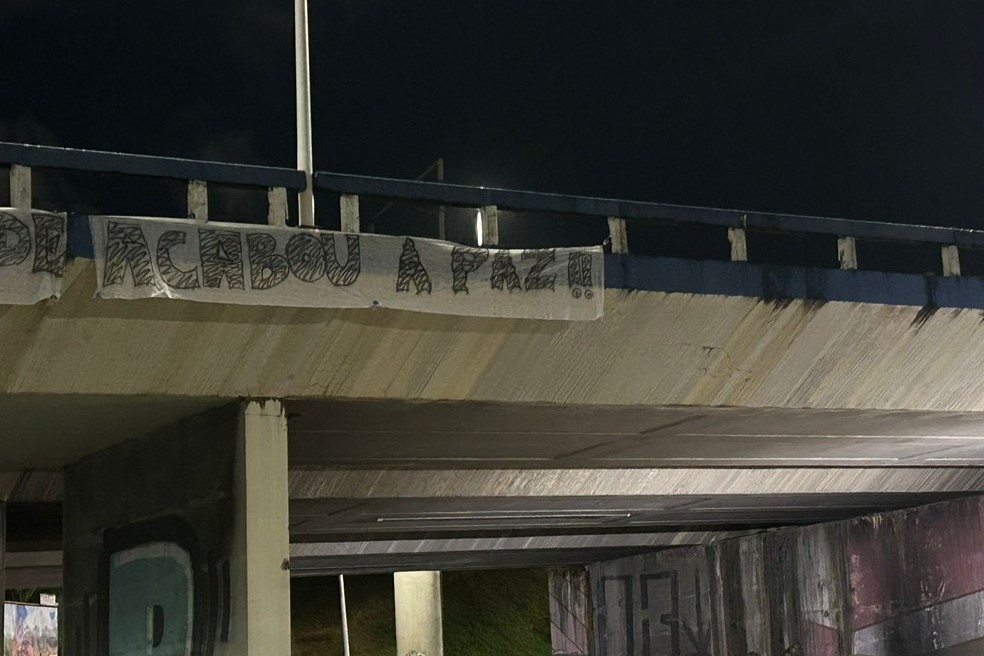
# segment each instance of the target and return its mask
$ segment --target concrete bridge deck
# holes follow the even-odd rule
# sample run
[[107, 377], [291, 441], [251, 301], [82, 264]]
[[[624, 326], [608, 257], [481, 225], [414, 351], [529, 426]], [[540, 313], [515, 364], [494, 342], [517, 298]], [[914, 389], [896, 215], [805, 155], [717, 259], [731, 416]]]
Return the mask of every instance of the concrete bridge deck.
[[[289, 566], [293, 575], [434, 568], [587, 563], [672, 546], [708, 544], [778, 526], [812, 524], [984, 492], [984, 330], [984, 279], [960, 273], [956, 249], [984, 246], [984, 235], [926, 228], [871, 228], [834, 220], [777, 218], [694, 208], [670, 208], [680, 216], [733, 231], [733, 247], [753, 227], [787, 230], [792, 224], [830, 236], [915, 239], [943, 247], [943, 276], [857, 270], [846, 257], [840, 270], [750, 263], [734, 248], [732, 262], [709, 262], [616, 253], [608, 256], [604, 317], [593, 322], [484, 319], [381, 310], [319, 310], [202, 304], [175, 300], [97, 301], [93, 265], [77, 242], [66, 270], [62, 299], [30, 306], [0, 306], [0, 495], [15, 518], [21, 506], [59, 519], [65, 494], [62, 470], [77, 471], [73, 489], [106, 495], [124, 484], [95, 485], [104, 459], [132, 484], [126, 454], [152, 459], [141, 445], [186, 445], [161, 460], [160, 485], [202, 468], [197, 449], [209, 452], [212, 423], [240, 449], [247, 433], [286, 438], [284, 474]], [[398, 186], [411, 199], [488, 203], [537, 210], [544, 200], [518, 192]], [[19, 567], [50, 569], [60, 534], [33, 534], [13, 520], [7, 530], [8, 549], [45, 553]], [[99, 539], [124, 539], [98, 522], [65, 518], [75, 548], [94, 555]], [[212, 490], [209, 472], [197, 472], [195, 488], [223, 518], [222, 495], [266, 503], [258, 488]], [[328, 175], [318, 183], [340, 193], [394, 193], [392, 184]], [[638, 218], [654, 208], [631, 203], [591, 203], [581, 198], [572, 208]], [[260, 405], [239, 406], [243, 399], [277, 399], [278, 415]], [[106, 526], [118, 521], [104, 508]]]

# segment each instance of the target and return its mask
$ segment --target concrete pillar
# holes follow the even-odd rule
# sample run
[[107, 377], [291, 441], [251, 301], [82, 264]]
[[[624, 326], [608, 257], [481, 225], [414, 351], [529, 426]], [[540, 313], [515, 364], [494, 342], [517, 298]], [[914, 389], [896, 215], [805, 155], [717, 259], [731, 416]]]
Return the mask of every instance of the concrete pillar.
[[290, 652], [290, 603], [287, 460], [287, 428], [285, 415], [280, 401], [260, 401], [244, 403], [236, 447], [235, 492], [236, 502], [235, 530], [230, 557], [232, 599], [230, 625], [239, 628], [223, 653], [239, 656], [288, 656]]
[[279, 401], [233, 403], [172, 424], [142, 438], [117, 445], [74, 463], [65, 470], [64, 571], [64, 652], [76, 656], [143, 656], [147, 654], [211, 656], [287, 656], [290, 652], [290, 621], [286, 420]]
[[397, 647], [397, 656], [443, 656], [443, 638], [440, 571], [417, 571], [415, 572], [398, 572], [394, 574], [394, 587]]

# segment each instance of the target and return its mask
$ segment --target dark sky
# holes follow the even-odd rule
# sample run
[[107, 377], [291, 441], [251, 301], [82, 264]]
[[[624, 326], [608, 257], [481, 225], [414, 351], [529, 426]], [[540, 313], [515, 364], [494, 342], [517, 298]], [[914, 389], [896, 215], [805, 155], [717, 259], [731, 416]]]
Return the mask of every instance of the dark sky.
[[[939, 0], [557, 1], [310, 0], [316, 168], [411, 178], [443, 155], [451, 182], [781, 212], [984, 227], [984, 2]], [[291, 0], [1, 0], [0, 52], [3, 56], [0, 140], [287, 166], [294, 164], [293, 28]]]

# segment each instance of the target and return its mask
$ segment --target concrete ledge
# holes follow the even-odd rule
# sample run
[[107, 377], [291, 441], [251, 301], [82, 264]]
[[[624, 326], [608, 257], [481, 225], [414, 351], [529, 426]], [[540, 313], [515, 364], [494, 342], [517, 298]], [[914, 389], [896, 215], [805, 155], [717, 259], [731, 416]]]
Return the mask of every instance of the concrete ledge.
[[592, 322], [559, 322], [454, 317], [382, 310], [326, 310], [233, 306], [154, 299], [139, 301], [95, 301], [92, 261], [74, 259], [66, 271], [64, 295], [59, 302], [0, 308], [0, 394], [140, 395], [227, 398], [350, 398], [662, 406], [675, 405], [984, 411], [984, 339], [979, 311], [842, 302], [766, 301], [758, 298], [607, 290], [604, 319]]

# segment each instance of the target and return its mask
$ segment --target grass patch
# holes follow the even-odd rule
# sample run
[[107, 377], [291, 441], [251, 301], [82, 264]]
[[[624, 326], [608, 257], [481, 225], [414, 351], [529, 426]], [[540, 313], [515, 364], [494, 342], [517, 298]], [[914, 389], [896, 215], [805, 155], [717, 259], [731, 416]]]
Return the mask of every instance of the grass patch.
[[[547, 578], [544, 570], [499, 570], [493, 571], [445, 572], [442, 577], [445, 655], [452, 656], [551, 656]], [[291, 583], [292, 656], [342, 656], [342, 648], [338, 577], [293, 579]], [[346, 576], [346, 588], [352, 656], [396, 656], [392, 575]]]

